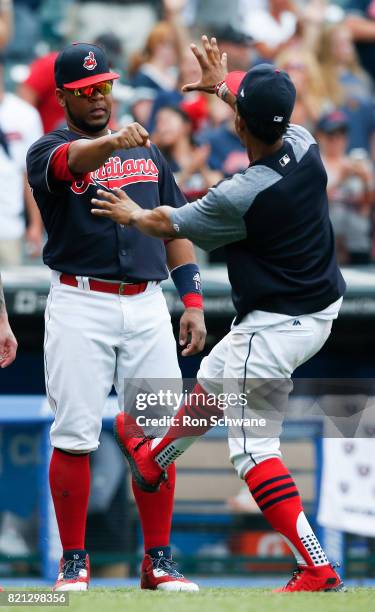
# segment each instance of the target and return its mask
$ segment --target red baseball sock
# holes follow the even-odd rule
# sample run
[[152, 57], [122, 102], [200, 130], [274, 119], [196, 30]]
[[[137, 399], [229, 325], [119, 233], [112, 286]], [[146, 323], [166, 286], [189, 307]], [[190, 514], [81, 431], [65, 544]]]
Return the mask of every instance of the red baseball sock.
[[143, 532], [145, 551], [153, 548], [169, 546], [172, 521], [176, 475], [176, 471], [175, 464], [171, 464], [167, 469], [168, 480], [161, 484], [159, 491], [151, 494], [140, 489], [133, 479], [132, 484], [133, 491], [138, 508]]
[[258, 464], [249, 470], [245, 477], [249, 489], [263, 514], [272, 527], [282, 535], [296, 557], [298, 564], [312, 566], [310, 567], [328, 565], [328, 560], [309, 524], [303, 510], [302, 503], [298, 490], [289, 472], [280, 459], [272, 458]]
[[73, 549], [84, 550], [85, 546], [85, 535], [87, 511], [90, 489], [90, 475], [89, 454], [70, 454], [55, 448], [52, 455], [49, 475], [51, 491], [62, 545], [64, 551]]
[[[174, 418], [175, 424], [170, 427], [164, 437], [171, 439], [194, 436], [199, 437], [206, 433], [212, 426], [210, 419], [211, 416], [223, 416], [224, 412], [219, 408], [213, 395], [209, 396], [199, 383], [196, 383], [189, 395], [189, 401], [181, 406]], [[201, 421], [201, 425], [189, 425], [189, 418], [192, 422], [198, 419]], [[187, 424], [184, 423], [184, 416], [187, 421]]]

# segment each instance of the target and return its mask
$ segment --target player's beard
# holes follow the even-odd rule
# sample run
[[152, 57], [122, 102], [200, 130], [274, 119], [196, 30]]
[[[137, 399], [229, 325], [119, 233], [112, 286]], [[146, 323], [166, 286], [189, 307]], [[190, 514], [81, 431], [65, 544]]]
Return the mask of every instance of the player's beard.
[[104, 119], [102, 123], [93, 125], [78, 117], [71, 111], [68, 100], [66, 100], [66, 110], [69, 117], [74, 126], [78, 128], [82, 131], [87, 133], [94, 134], [100, 132], [106, 128], [110, 120], [111, 113], [109, 112], [108, 116]]

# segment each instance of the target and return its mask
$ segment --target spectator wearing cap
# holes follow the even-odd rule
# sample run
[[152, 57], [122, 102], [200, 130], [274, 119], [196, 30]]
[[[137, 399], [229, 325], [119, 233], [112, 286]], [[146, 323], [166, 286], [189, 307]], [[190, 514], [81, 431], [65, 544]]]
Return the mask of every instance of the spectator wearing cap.
[[374, 193], [374, 174], [372, 165], [364, 150], [353, 150], [349, 156], [347, 152], [349, 124], [347, 116], [341, 111], [337, 110], [322, 116], [317, 125], [317, 137], [321, 150], [322, 159], [326, 169], [328, 178], [328, 195], [330, 207], [330, 215], [335, 234], [339, 263], [344, 264], [362, 264], [369, 263], [371, 250], [371, 221]]
[[375, 79], [375, 0], [345, 0], [344, 5], [347, 13], [346, 24], [352, 34], [359, 55], [360, 61], [365, 70]]
[[349, 118], [349, 134], [348, 149], [357, 148], [363, 148], [370, 152], [375, 128], [375, 111], [372, 96], [372, 85], [369, 77], [360, 65], [352, 39], [352, 34], [345, 24], [341, 23], [327, 26], [322, 29], [318, 49], [318, 57], [320, 64], [320, 69], [329, 97], [335, 106], [341, 108]]
[[228, 60], [228, 69], [231, 71], [241, 70], [246, 72], [256, 61], [256, 56], [253, 37], [247, 33], [235, 28], [229, 24], [220, 28], [216, 28], [211, 34], [217, 38], [219, 47], [222, 53], [226, 53]]
[[254, 39], [257, 52], [263, 59], [273, 60], [276, 56], [289, 43], [296, 33], [298, 21], [296, 9], [292, 0], [269, 0], [267, 8], [262, 8], [249, 12], [244, 18], [243, 27], [244, 31]]
[[108, 61], [110, 68], [115, 71], [120, 72], [123, 65], [124, 59], [124, 55], [123, 48], [121, 40], [117, 35], [112, 32], [104, 32], [98, 35], [94, 40], [94, 44], [100, 47], [105, 51]]
[[223, 177], [221, 172], [211, 170], [207, 164], [210, 148], [208, 144], [197, 146], [193, 138], [193, 128], [191, 119], [188, 114], [179, 108], [173, 107], [164, 107], [159, 110], [156, 116], [154, 132], [151, 139], [159, 148], [167, 160], [179, 186], [188, 200], [192, 201], [206, 194], [209, 188]]
[[231, 0], [229, 3], [228, 0], [187, 0], [187, 5], [185, 11], [185, 17], [188, 23], [188, 26], [192, 28], [198, 25], [200, 32], [208, 32], [212, 30], [216, 31], [228, 25], [238, 28], [241, 24], [243, 19], [243, 15], [249, 11], [264, 7], [269, 0]]

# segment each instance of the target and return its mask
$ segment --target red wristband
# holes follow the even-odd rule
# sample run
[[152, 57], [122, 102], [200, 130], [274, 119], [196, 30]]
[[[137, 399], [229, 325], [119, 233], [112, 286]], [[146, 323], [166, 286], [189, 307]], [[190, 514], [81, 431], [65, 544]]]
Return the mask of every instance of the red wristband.
[[183, 296], [182, 301], [186, 309], [187, 308], [197, 308], [203, 310], [203, 297], [201, 294], [193, 293], [188, 293]]

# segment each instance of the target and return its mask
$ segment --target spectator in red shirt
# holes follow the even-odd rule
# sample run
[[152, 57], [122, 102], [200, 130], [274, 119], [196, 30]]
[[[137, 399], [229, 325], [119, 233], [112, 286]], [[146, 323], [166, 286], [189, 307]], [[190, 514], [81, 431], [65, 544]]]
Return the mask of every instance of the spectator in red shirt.
[[40, 113], [44, 131], [46, 133], [56, 128], [64, 119], [64, 114], [63, 109], [58, 103], [55, 94], [54, 67], [54, 63], [58, 53], [55, 50], [42, 57], [37, 59], [31, 64], [29, 76], [20, 87], [18, 93], [23, 99], [33, 105]]

